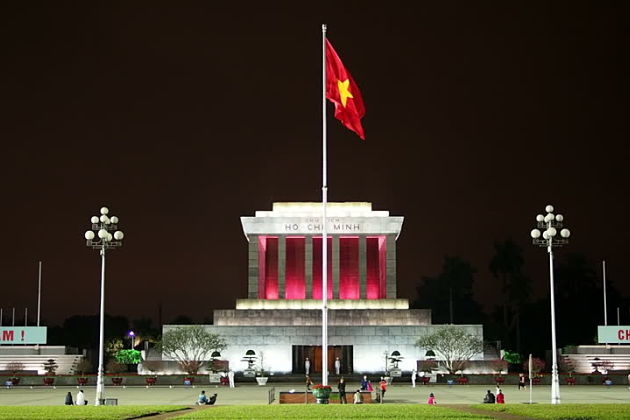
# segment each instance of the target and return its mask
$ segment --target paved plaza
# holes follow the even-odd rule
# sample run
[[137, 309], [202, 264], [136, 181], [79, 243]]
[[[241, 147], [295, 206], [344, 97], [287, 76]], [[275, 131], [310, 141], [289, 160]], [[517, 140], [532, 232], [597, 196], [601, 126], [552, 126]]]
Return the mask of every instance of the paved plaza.
[[[303, 383], [281, 383], [262, 386], [254, 384], [237, 384], [236, 388], [212, 385], [191, 387], [178, 386], [132, 387], [105, 387], [105, 397], [118, 399], [118, 405], [193, 405], [202, 389], [208, 394], [218, 393], [217, 405], [251, 405], [268, 404], [269, 389], [276, 388], [276, 405], [279, 391], [304, 391]], [[487, 389], [495, 390], [495, 386], [471, 385], [434, 385], [413, 387], [403, 383], [390, 386], [386, 394], [385, 403], [399, 403], [408, 404], [425, 403], [428, 393], [433, 392], [436, 396], [439, 404], [480, 404]], [[76, 395], [77, 387], [16, 387], [12, 389], [0, 388], [0, 404], [9, 406], [30, 405], [63, 405], [65, 394], [69, 391]], [[561, 386], [561, 403], [630, 403], [630, 391], [627, 386]], [[529, 403], [529, 390], [518, 391], [516, 385], [503, 388], [507, 403]], [[531, 394], [534, 403], [550, 403], [550, 386], [536, 386]], [[82, 387], [91, 405], [94, 401], [95, 387]], [[350, 381], [347, 386], [348, 391], [355, 390], [360, 386]]]

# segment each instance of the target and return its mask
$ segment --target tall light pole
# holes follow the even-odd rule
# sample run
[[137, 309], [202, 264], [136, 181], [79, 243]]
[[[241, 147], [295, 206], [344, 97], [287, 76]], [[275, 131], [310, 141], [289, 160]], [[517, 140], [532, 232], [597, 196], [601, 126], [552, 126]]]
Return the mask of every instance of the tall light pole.
[[90, 230], [86, 231], [84, 236], [87, 241], [87, 246], [92, 248], [100, 250], [101, 260], [101, 287], [100, 310], [99, 354], [99, 359], [97, 377], [97, 385], [95, 401], [95, 406], [102, 405], [104, 388], [103, 377], [104, 328], [105, 300], [105, 260], [106, 250], [122, 246], [122, 240], [124, 236], [122, 231], [117, 230], [117, 226], [119, 219], [115, 216], [108, 216], [109, 210], [106, 206], [100, 209], [101, 216], [92, 216], [91, 221], [92, 226]]
[[537, 227], [531, 231], [531, 236], [534, 244], [542, 247], [546, 247], [549, 255], [550, 287], [551, 315], [552, 360], [551, 404], [560, 404], [560, 395], [558, 371], [557, 356], [556, 333], [555, 310], [554, 276], [553, 267], [553, 247], [561, 246], [567, 243], [570, 235], [570, 231], [562, 226], [564, 218], [561, 214], [554, 215], [554, 209], [552, 205], [547, 205], [545, 209], [547, 215], [538, 214], [536, 217]]

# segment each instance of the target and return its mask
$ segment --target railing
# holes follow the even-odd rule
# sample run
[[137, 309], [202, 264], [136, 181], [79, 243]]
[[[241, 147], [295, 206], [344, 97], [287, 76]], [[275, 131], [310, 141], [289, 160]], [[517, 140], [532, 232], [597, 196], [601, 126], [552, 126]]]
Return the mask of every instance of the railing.
[[272, 404], [275, 400], [275, 387], [272, 387], [268, 392], [268, 404]]

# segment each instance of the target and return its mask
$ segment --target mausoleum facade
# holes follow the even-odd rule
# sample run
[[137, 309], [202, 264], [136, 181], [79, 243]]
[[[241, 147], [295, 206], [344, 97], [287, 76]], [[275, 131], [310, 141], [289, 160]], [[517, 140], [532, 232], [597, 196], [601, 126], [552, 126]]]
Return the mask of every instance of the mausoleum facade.
[[[271, 211], [257, 211], [254, 216], [240, 217], [248, 244], [248, 297], [237, 300], [235, 309], [214, 310], [214, 324], [204, 328], [225, 337], [229, 347], [220, 353], [233, 370], [240, 371], [248, 367], [243, 357], [249, 349], [258, 355], [263, 354], [265, 369], [277, 373], [305, 373], [304, 361], [307, 357], [311, 362], [310, 373], [321, 373], [322, 241], [321, 203], [274, 203]], [[388, 211], [373, 211], [371, 203], [356, 203], [329, 203], [327, 207], [328, 300], [328, 371], [334, 374], [336, 358], [341, 362], [341, 373], [374, 373], [389, 369], [387, 357], [397, 350], [403, 358], [398, 365], [400, 369], [410, 371], [416, 367], [416, 360], [423, 360], [426, 350], [415, 346], [417, 339], [435, 329], [429, 309], [410, 309], [408, 300], [396, 298], [396, 241], [400, 235], [403, 222], [403, 216], [390, 216]], [[461, 325], [471, 334], [483, 337], [482, 325]], [[179, 327], [175, 325], [164, 325], [163, 332]]]

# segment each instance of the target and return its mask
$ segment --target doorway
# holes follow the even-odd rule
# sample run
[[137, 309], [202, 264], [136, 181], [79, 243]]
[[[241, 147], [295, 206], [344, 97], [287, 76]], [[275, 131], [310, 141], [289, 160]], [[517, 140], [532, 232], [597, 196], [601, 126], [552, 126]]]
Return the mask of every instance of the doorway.
[[[292, 366], [292, 373], [297, 374], [305, 374], [304, 360], [308, 357], [311, 364], [310, 373], [322, 373], [322, 346], [292, 346], [293, 359]], [[329, 374], [335, 374], [334, 362], [338, 357], [341, 363], [340, 370], [340, 374], [351, 374], [353, 371], [353, 346], [347, 345], [345, 346], [328, 346], [328, 370]]]

